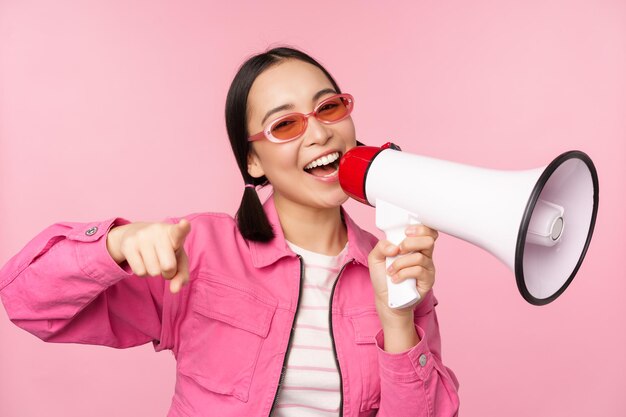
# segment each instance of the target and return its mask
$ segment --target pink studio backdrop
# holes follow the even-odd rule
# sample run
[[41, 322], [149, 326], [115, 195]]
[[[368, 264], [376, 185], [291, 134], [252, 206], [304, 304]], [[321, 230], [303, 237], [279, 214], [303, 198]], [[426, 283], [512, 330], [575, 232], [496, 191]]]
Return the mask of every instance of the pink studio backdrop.
[[[224, 95], [237, 68], [247, 56], [283, 42], [306, 50], [328, 67], [344, 90], [356, 96], [355, 124], [361, 142], [379, 145], [392, 138], [408, 152], [497, 169], [528, 169], [546, 165], [561, 152], [578, 148], [592, 156], [600, 177], [600, 208], [594, 238], [577, 277], [561, 298], [545, 307], [530, 306], [519, 296], [512, 273], [491, 255], [463, 241], [442, 234], [436, 250], [438, 308], [445, 361], [460, 378], [461, 416], [624, 416], [626, 277], [623, 266], [626, 152], [626, 4], [619, 1], [431, 1], [409, 2], [321, 1], [294, 6], [293, 2], [30, 1], [2, 0], [0, 10], [0, 264], [4, 264], [38, 232], [56, 221], [92, 221], [120, 215], [136, 222], [201, 211], [235, 212], [244, 186], [228, 144], [223, 118]], [[124, 350], [74, 344], [47, 344], [14, 326], [0, 308], [0, 417], [165, 416], [173, 394], [175, 363], [171, 353], [154, 353], [150, 345]], [[375, 232], [373, 209], [349, 201], [347, 208], [361, 225]]]

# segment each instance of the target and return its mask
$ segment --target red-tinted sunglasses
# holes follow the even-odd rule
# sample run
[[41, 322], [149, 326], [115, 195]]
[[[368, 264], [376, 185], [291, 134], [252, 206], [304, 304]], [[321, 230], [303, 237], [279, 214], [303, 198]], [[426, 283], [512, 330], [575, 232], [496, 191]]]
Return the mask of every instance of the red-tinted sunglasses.
[[349, 94], [336, 94], [326, 99], [317, 105], [313, 111], [307, 114], [299, 113], [295, 112], [284, 115], [272, 121], [265, 127], [263, 131], [249, 137], [248, 141], [260, 140], [265, 138], [275, 143], [283, 143], [294, 140], [303, 135], [307, 127], [308, 118], [312, 115], [320, 122], [326, 124], [330, 124], [338, 122], [348, 117], [353, 110], [354, 102], [354, 98]]

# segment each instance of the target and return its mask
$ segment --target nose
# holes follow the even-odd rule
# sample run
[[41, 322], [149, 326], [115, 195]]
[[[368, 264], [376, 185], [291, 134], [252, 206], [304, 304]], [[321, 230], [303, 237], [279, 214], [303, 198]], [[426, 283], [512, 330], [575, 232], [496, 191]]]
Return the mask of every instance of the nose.
[[305, 145], [309, 146], [313, 144], [324, 145], [332, 136], [332, 130], [329, 126], [324, 124], [320, 122], [314, 117], [309, 117], [306, 130], [304, 135], [305, 137], [304, 139]]

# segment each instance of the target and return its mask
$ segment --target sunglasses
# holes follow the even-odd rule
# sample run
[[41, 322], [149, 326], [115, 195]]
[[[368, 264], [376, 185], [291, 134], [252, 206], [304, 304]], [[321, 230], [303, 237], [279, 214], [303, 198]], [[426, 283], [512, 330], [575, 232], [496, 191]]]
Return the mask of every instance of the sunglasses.
[[297, 139], [303, 135], [307, 128], [308, 118], [312, 115], [319, 121], [324, 124], [331, 124], [336, 123], [345, 119], [349, 116], [353, 109], [354, 103], [354, 98], [349, 94], [336, 94], [326, 99], [317, 105], [313, 111], [307, 114], [299, 113], [295, 112], [284, 115], [272, 121], [265, 127], [263, 131], [249, 137], [247, 141], [252, 141], [261, 140], [265, 138], [274, 143], [285, 143]]

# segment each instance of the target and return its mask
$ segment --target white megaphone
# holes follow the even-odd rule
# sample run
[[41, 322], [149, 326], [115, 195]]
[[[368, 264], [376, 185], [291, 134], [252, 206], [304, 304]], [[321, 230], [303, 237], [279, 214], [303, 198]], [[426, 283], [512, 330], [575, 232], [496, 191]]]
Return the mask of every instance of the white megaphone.
[[[544, 305], [556, 299], [570, 284], [582, 263], [593, 233], [598, 207], [598, 181], [596, 169], [589, 156], [579, 150], [562, 153], [546, 167], [521, 171], [505, 171], [481, 168], [402, 152], [397, 145], [387, 143], [381, 147], [357, 146], [342, 156], [339, 167], [339, 182], [345, 193], [361, 202], [376, 207], [376, 226], [385, 232], [387, 240], [397, 245], [405, 238], [404, 230], [409, 224], [422, 223], [427, 226], [477, 245], [494, 255], [514, 271], [519, 292], [532, 305]], [[387, 275], [389, 306], [393, 308], [408, 307], [419, 300], [415, 279], [408, 279], [395, 285]], [[388, 267], [395, 258], [387, 258]]]

